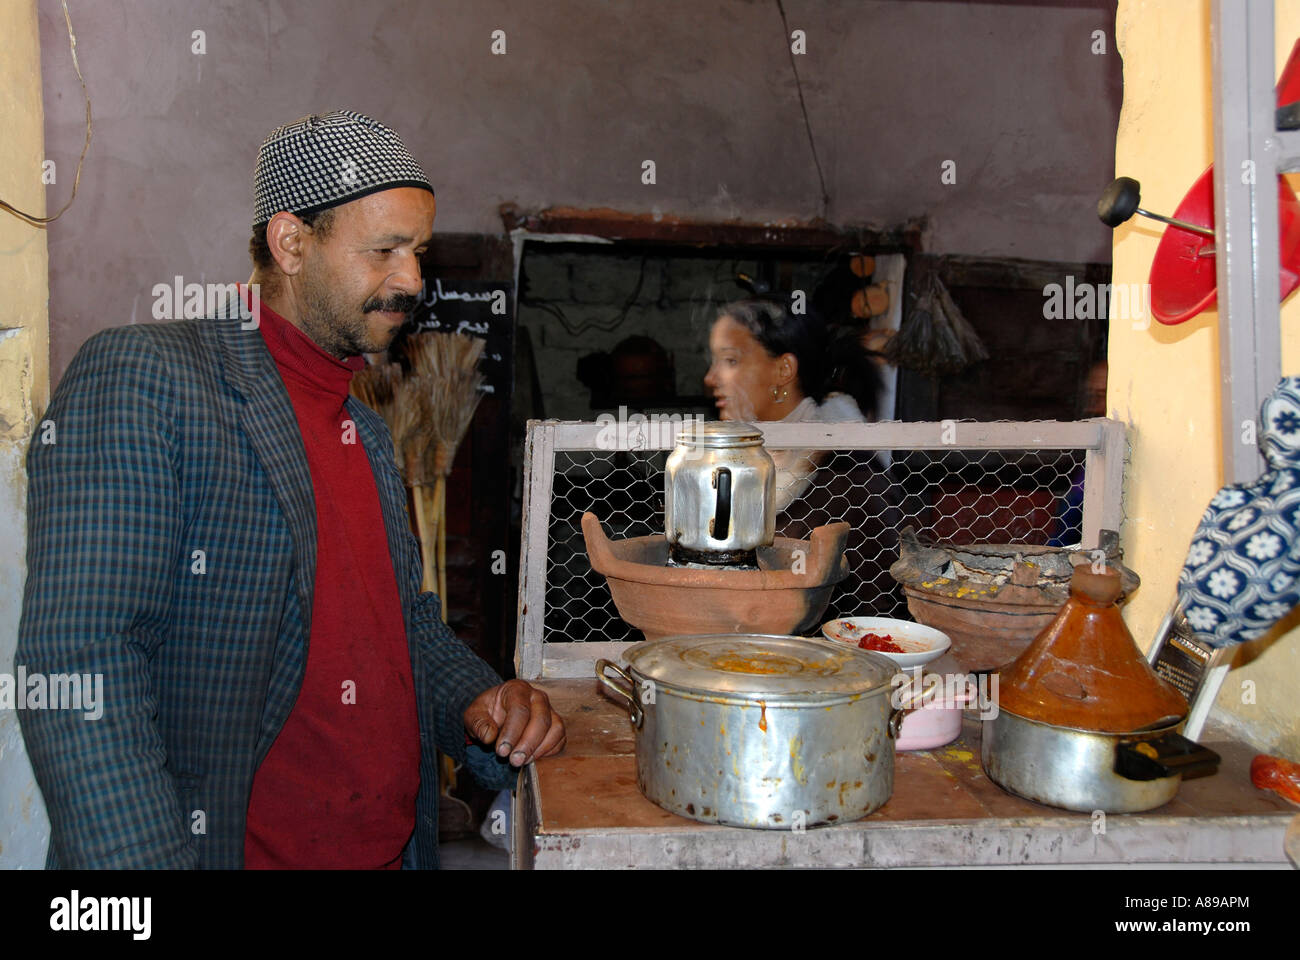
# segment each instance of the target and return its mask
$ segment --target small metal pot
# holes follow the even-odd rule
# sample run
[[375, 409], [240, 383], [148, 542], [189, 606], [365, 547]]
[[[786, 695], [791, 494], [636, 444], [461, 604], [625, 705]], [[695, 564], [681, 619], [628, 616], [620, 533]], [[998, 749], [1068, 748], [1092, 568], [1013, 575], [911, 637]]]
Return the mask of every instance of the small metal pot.
[[[670, 811], [701, 822], [787, 830], [857, 820], [883, 805], [892, 794], [895, 742], [905, 711], [890, 708], [890, 681], [896, 670], [886, 658], [830, 641], [756, 635], [672, 637], [638, 644], [627, 651], [628, 670], [602, 659], [595, 666], [601, 684], [625, 704], [636, 731], [638, 787], [649, 800]], [[626, 689], [609, 678], [608, 671], [624, 679]]]
[[1010, 792], [1037, 802], [1082, 812], [1131, 813], [1157, 808], [1174, 798], [1183, 778], [1213, 773], [1220, 759], [1217, 754], [1179, 735], [1186, 718], [1128, 734], [1106, 733], [1053, 725], [1020, 717], [1002, 708], [995, 718], [983, 722], [981, 756], [984, 769], [989, 778]]
[[735, 421], [689, 422], [682, 427], [665, 467], [665, 533], [674, 561], [716, 564], [755, 563], [756, 548], [773, 544], [775, 532], [775, 465], [762, 443], [762, 433], [752, 425]]

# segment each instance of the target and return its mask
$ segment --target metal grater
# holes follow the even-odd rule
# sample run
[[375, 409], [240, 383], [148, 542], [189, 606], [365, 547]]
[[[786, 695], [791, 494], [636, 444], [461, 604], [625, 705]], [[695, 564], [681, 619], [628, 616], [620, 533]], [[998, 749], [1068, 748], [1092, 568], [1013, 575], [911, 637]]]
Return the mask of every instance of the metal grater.
[[1183, 735], [1193, 740], [1198, 737], [1220, 688], [1232, 658], [1223, 659], [1221, 651], [1201, 643], [1188, 623], [1179, 604], [1176, 600], [1166, 614], [1156, 634], [1156, 639], [1147, 657], [1158, 675], [1176, 687], [1188, 699], [1189, 711]]

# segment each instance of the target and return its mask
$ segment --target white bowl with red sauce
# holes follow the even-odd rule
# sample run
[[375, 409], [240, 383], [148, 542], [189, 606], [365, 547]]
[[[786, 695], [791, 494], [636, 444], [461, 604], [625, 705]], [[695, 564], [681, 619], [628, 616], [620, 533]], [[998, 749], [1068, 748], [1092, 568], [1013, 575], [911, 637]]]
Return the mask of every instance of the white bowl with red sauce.
[[822, 633], [829, 640], [850, 644], [885, 656], [901, 668], [909, 668], [925, 664], [938, 658], [952, 645], [948, 635], [934, 628], [906, 620], [878, 617], [849, 617], [830, 621], [822, 625]]

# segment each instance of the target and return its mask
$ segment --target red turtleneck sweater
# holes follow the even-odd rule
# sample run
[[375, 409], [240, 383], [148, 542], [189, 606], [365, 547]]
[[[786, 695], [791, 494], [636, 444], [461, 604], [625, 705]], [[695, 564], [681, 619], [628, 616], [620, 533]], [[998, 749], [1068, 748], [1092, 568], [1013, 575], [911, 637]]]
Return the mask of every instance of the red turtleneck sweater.
[[409, 647], [375, 482], [364, 447], [344, 406], [353, 372], [365, 365], [360, 356], [338, 361], [262, 303], [260, 330], [288, 391], [304, 443], [316, 504], [317, 549], [312, 616], [304, 682], [294, 708], [254, 778], [247, 820], [245, 859], [248, 868], [400, 868], [401, 853], [414, 830], [420, 747]]

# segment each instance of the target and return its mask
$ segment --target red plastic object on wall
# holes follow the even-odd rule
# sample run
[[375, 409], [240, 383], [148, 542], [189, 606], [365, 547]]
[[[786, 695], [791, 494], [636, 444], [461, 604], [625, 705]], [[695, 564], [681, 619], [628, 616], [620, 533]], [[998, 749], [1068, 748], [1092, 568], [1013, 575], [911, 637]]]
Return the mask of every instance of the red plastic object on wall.
[[[1183, 323], [1216, 303], [1216, 258], [1213, 252], [1201, 256], [1201, 250], [1214, 244], [1215, 239], [1170, 226], [1166, 229], [1157, 248], [1150, 274], [1152, 313], [1159, 322], [1168, 325]], [[1278, 176], [1279, 209], [1280, 296], [1283, 300], [1300, 285], [1300, 202], [1285, 178]], [[1173, 214], [1176, 219], [1214, 228], [1213, 166], [1201, 175]]]
[[[1172, 325], [1182, 323], [1212, 306], [1216, 300], [1216, 258], [1212, 252], [1202, 255], [1201, 251], [1215, 242], [1212, 238], [1174, 227], [1165, 230], [1154, 257], [1150, 274], [1152, 313], [1161, 324]], [[1280, 296], [1283, 300], [1300, 285], [1300, 201], [1284, 177], [1278, 176]], [[1214, 228], [1213, 164], [1197, 179], [1172, 216], [1189, 223]], [[1300, 43], [1299, 39], [1292, 50], [1278, 83], [1276, 99], [1278, 107], [1300, 100]]]

